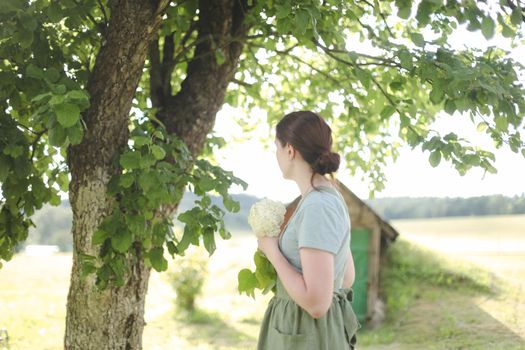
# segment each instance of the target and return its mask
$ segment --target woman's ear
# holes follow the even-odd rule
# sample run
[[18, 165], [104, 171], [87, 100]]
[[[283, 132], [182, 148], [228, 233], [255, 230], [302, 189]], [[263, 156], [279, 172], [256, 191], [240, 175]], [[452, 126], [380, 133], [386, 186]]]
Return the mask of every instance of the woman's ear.
[[287, 145], [287, 152], [290, 159], [291, 160], [295, 158], [296, 152], [295, 148], [289, 143]]

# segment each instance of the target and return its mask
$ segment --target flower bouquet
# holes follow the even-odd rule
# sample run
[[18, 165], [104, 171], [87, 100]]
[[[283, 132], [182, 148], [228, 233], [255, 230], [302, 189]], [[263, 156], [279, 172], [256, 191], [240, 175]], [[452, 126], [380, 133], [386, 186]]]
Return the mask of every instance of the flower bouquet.
[[[254, 233], [257, 237], [266, 236], [278, 236], [285, 218], [286, 208], [281, 202], [271, 200], [265, 198], [254, 204], [250, 209], [248, 217], [248, 221]], [[255, 289], [260, 289], [264, 295], [269, 291], [274, 290], [277, 276], [276, 272], [273, 266], [265, 256], [261, 252], [257, 250], [254, 255], [254, 260], [256, 268], [254, 273], [249, 269], [242, 269], [238, 275], [238, 289], [240, 293], [245, 293], [253, 298]]]

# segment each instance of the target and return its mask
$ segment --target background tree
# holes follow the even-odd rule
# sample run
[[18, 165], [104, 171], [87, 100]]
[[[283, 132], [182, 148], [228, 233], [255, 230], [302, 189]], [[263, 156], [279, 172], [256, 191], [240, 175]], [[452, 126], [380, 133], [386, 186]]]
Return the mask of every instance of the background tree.
[[[516, 43], [522, 38], [523, 11], [520, 2], [447, 1], [437, 0], [410, 1], [336, 0], [319, 1], [189, 0], [110, 0], [36, 0], [32, 1], [4, 0], [0, 9], [0, 180], [2, 187], [0, 218], [0, 259], [9, 260], [17, 243], [26, 239], [31, 215], [45, 203], [60, 204], [59, 190], [68, 192], [73, 212], [73, 265], [67, 307], [65, 349], [141, 349], [145, 295], [151, 266], [161, 272], [168, 266], [163, 253], [182, 254], [189, 244], [203, 244], [211, 254], [215, 248], [215, 234], [228, 238], [222, 219], [224, 212], [211, 203], [208, 193], [219, 192], [228, 211], [238, 211], [238, 205], [228, 194], [229, 185], [246, 183], [209, 162], [211, 151], [223, 142], [211, 135], [216, 113], [225, 102], [245, 109], [247, 116], [255, 107], [266, 110], [271, 124], [288, 111], [299, 108], [316, 110], [331, 121], [351, 173], [361, 168], [371, 180], [371, 191], [382, 188], [384, 161], [397, 155], [396, 148], [404, 142], [430, 151], [430, 163], [435, 166], [444, 158], [453, 163], [462, 174], [474, 165], [494, 172], [493, 155], [472, 145], [456, 134], [440, 135], [428, 128], [442, 110], [461, 113], [494, 139], [498, 146], [506, 145], [516, 152], [525, 152], [522, 138], [524, 93], [518, 77], [522, 69], [501, 49], [455, 51], [446, 41], [462, 25], [489, 38], [501, 34]], [[193, 208], [177, 216], [186, 226], [181, 237], [174, 236], [171, 221], [186, 185], [200, 197]], [[238, 121], [250, 128], [250, 117], [243, 117]], [[392, 124], [399, 129], [399, 135], [390, 135]]]

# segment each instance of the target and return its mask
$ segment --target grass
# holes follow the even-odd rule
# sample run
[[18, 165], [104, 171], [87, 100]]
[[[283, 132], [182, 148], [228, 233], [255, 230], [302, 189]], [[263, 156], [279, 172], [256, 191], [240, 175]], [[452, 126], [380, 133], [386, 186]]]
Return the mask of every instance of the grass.
[[[516, 318], [525, 310], [516, 309], [516, 303], [525, 303], [525, 298], [518, 293], [520, 288], [499, 279], [488, 271], [467, 263], [458, 263], [405, 240], [401, 239], [390, 250], [387, 257], [388, 268], [384, 269], [381, 277], [383, 296], [386, 301], [386, 321], [379, 329], [365, 330], [360, 334], [359, 343], [365, 348], [376, 349], [378, 345], [389, 345], [383, 349], [506, 349], [525, 349], [524, 333], [516, 333], [520, 326]], [[497, 308], [497, 312], [503, 314], [512, 327], [497, 319], [491, 307], [486, 309], [487, 303]]]
[[[393, 223], [401, 232], [400, 239], [390, 248], [381, 278], [383, 295], [386, 301], [386, 320], [379, 328], [361, 330], [358, 337], [358, 349], [392, 350], [397, 349], [525, 349], [525, 293], [525, 265], [525, 216], [511, 217], [475, 218], [398, 221]], [[204, 287], [203, 297], [196, 300], [198, 308], [193, 314], [177, 313], [174, 301], [175, 295], [165, 274], [152, 273], [146, 303], [146, 325], [143, 337], [144, 349], [200, 349], [254, 349], [259, 329], [269, 296], [257, 295], [255, 300], [237, 293], [236, 275], [240, 268], [253, 266], [252, 258], [257, 242], [249, 235], [235, 235], [232, 240], [218, 243], [218, 249], [208, 262], [209, 276]], [[71, 265], [71, 254], [59, 254], [48, 257], [17, 256], [0, 270], [0, 328], [5, 327], [9, 332], [12, 350], [41, 349], [62, 349], [68, 281]], [[469, 245], [460, 247], [458, 242], [469, 242]]]

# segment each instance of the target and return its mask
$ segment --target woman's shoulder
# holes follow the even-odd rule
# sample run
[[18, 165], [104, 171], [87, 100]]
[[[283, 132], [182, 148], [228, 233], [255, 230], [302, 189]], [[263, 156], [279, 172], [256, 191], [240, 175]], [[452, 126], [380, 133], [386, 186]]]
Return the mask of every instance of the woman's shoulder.
[[329, 192], [325, 190], [320, 190], [318, 191], [314, 191], [308, 194], [305, 198], [303, 202], [298, 211], [310, 211], [314, 210], [323, 209], [337, 212], [341, 209], [342, 201], [336, 193]]

